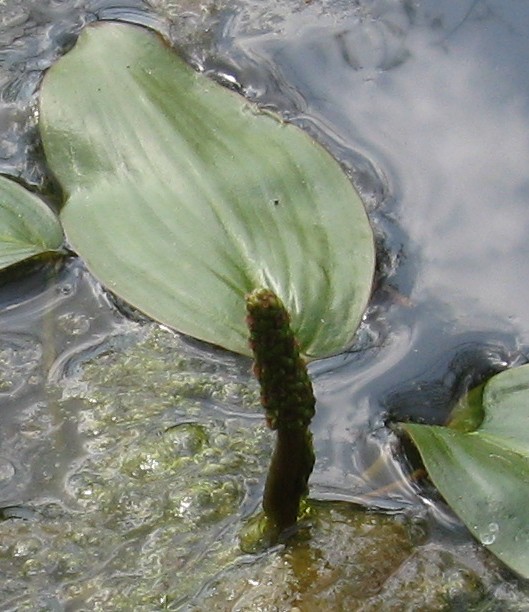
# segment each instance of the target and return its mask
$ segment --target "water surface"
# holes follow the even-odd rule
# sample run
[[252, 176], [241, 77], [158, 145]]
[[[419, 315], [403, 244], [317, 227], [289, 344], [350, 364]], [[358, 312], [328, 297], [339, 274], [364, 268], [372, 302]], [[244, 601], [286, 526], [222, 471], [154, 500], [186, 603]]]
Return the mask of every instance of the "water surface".
[[[241, 88], [245, 95], [311, 131], [341, 161], [364, 197], [379, 244], [379, 273], [372, 303], [350, 352], [311, 365], [318, 401], [314, 430], [318, 460], [311, 484], [314, 498], [351, 501], [419, 516], [428, 526], [430, 542], [451, 542], [468, 565], [477, 569], [476, 546], [434, 494], [411, 484], [398, 441], [385, 425], [389, 418], [409, 418], [442, 423], [456, 399], [467, 388], [509, 365], [526, 361], [529, 327], [526, 321], [529, 218], [527, 169], [529, 165], [529, 7], [515, 0], [398, 2], [388, 1], [220, 2], [201, 8], [190, 1], [35, 1], [22, 3], [7, 0], [0, 5], [0, 171], [39, 189], [50, 190], [50, 178], [41, 156], [36, 128], [35, 104], [42, 72], [73, 44], [80, 29], [96, 19], [119, 19], [154, 27], [166, 35], [195, 66]], [[96, 355], [118, 355], [148, 338], [151, 327], [123, 314], [77, 261], [70, 261], [57, 270], [38, 270], [19, 279], [6, 279], [0, 293], [2, 342], [0, 492], [10, 525], [25, 519], [32, 526], [36, 506], [58, 505], [68, 518], [91, 507], [86, 499], [90, 479], [111, 479], [125, 464], [93, 464], [99, 453], [141, 452], [118, 445], [111, 451], [112, 435], [147, 436], [188, 420], [167, 400], [146, 419], [131, 416], [130, 428], [111, 430], [124, 405], [130, 411], [130, 391], [119, 391], [121, 408], [99, 394], [104, 413], [90, 412], [90, 397], [110, 383], [90, 378], [86, 364]], [[247, 361], [175, 339], [172, 350], [180, 350], [195, 424], [217, 423], [214, 438], [229, 434], [221, 428], [261, 427]], [[130, 560], [141, 549], [171, 546], [177, 535], [169, 530], [167, 515], [152, 518], [153, 506], [142, 506], [141, 500], [109, 499], [101, 492], [100, 507], [114, 508], [119, 528], [108, 526], [92, 543], [93, 555], [114, 560], [104, 545], [131, 547]], [[11, 608], [40, 604], [43, 609], [81, 609], [92, 593], [71, 590], [68, 608], [61, 593], [45, 583], [64, 584], [62, 573], [43, 562], [37, 569], [6, 574]], [[245, 490], [226, 488], [227, 509], [247, 515], [257, 505], [263, 462], [244, 472]], [[490, 561], [492, 569], [478, 569], [487, 579], [488, 598], [506, 601], [519, 584]], [[38, 558], [37, 549], [58, 544], [49, 534], [30, 534], [28, 551], [21, 559]], [[217, 525], [202, 542], [181, 540], [201, 557], [219, 534]], [[70, 568], [72, 585], [83, 575], [73, 551]], [[144, 541], [132, 530], [142, 528], [132, 517], [145, 517]], [[204, 371], [219, 383], [203, 392]], [[266, 457], [266, 432], [259, 430], [262, 458]], [[89, 575], [102, 576], [106, 571], [94, 561]], [[111, 521], [112, 511], [97, 510], [100, 522]], [[25, 599], [16, 592], [33, 584], [33, 594]], [[157, 470], [146, 459], [141, 478]], [[3, 555], [6, 569], [14, 551], [6, 545]], [[134, 577], [134, 570], [118, 566], [113, 572]], [[171, 499], [172, 518], [176, 508], [191, 501]], [[228, 521], [224, 528], [235, 538], [236, 527]], [[144, 479], [136, 495], [149, 495]], [[153, 390], [144, 405], [158, 401]], [[111, 432], [96, 433], [102, 422]], [[158, 482], [171, 482], [165, 471]], [[222, 487], [232, 480], [224, 473]]]

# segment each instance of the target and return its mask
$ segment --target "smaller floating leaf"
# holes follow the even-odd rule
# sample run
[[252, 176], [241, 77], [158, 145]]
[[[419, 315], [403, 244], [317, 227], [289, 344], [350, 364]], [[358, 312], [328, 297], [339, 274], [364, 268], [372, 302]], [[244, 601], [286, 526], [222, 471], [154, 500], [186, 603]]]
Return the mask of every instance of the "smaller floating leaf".
[[[529, 465], [529, 364], [497, 374], [484, 386], [482, 400], [483, 420], [475, 431], [462, 431], [455, 428], [403, 423], [402, 428], [409, 434], [417, 447], [431, 479], [449, 504], [477, 539], [506, 564], [525, 578], [529, 578]], [[479, 392], [470, 398], [468, 404], [475, 406]]]
[[63, 235], [58, 219], [42, 200], [15, 182], [0, 175], [0, 270], [35, 256], [59, 250], [63, 243]]

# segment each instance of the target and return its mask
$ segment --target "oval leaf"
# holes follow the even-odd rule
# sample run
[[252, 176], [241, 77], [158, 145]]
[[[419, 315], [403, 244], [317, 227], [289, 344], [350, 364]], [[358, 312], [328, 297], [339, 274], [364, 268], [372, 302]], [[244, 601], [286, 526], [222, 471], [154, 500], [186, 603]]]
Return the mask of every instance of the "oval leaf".
[[59, 220], [44, 202], [20, 185], [4, 176], [0, 176], [0, 270], [30, 258], [60, 249], [63, 243], [63, 236]]
[[529, 578], [529, 476], [529, 365], [502, 372], [494, 377], [484, 386], [482, 403], [483, 421], [476, 431], [466, 433], [452, 428], [403, 423], [402, 428], [409, 434], [418, 448], [430, 478], [446, 500], [477, 539], [486, 546], [507, 565], [523, 576]]
[[292, 315], [292, 326], [306, 355], [316, 357], [337, 353], [349, 344], [369, 298], [374, 267], [373, 237], [363, 204], [337, 162], [303, 131], [255, 108], [243, 98], [191, 69], [153, 33], [135, 26], [106, 23], [85, 29], [75, 48], [51, 68], [43, 81], [40, 104], [40, 125], [46, 156], [68, 197], [61, 216], [68, 239], [97, 278], [112, 291], [153, 318], [197, 338], [248, 354], [244, 295], [262, 285], [279, 295]]

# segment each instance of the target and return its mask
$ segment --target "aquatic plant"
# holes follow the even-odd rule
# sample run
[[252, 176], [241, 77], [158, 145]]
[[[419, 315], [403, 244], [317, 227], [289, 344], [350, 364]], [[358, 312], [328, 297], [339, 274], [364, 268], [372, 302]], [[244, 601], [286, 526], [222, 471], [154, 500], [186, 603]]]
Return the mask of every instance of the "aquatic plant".
[[524, 577], [529, 578], [529, 549], [527, 545], [529, 530], [529, 516], [526, 510], [529, 499], [529, 364], [505, 371], [493, 377], [484, 385], [472, 390], [461, 399], [446, 427], [409, 423], [399, 425], [400, 429], [410, 436], [419, 451], [430, 478], [446, 500], [477, 539], [510, 567]]
[[249, 356], [245, 318], [245, 295], [258, 287], [271, 287], [288, 309], [302, 354], [313, 359], [336, 353], [350, 345], [370, 295], [374, 266], [373, 234], [361, 199], [337, 161], [307, 133], [270, 112], [263, 112], [239, 95], [192, 69], [152, 31], [127, 24], [101, 23], [84, 29], [75, 47], [48, 70], [40, 94], [40, 129], [46, 158], [66, 196], [59, 215], [68, 241], [97, 279], [111, 291], [152, 318], [197, 338]]
[[[309, 424], [314, 411], [314, 397], [302, 355], [312, 359], [341, 351], [350, 343], [370, 295], [374, 266], [373, 235], [361, 200], [337, 162], [306, 133], [268, 112], [262, 113], [245, 99], [195, 72], [157, 37], [144, 29], [114, 23], [86, 29], [74, 49], [50, 69], [44, 80], [40, 100], [40, 127], [46, 157], [67, 196], [60, 215], [69, 242], [95, 275], [109, 289], [150, 316], [188, 334], [238, 352], [249, 354], [244, 312], [245, 294], [257, 375], [269, 424], [278, 433], [265, 490], [263, 504], [270, 530], [279, 533], [295, 523], [314, 460]], [[273, 292], [255, 288], [272, 287]]]
[[295, 524], [298, 516], [300, 501], [308, 492], [308, 480], [313, 468], [315, 458], [309, 426], [315, 411], [315, 400], [311, 383], [304, 360], [300, 356], [298, 344], [290, 327], [289, 315], [281, 301], [271, 290], [259, 289], [247, 295], [246, 300], [248, 314], [247, 321], [250, 332], [250, 345], [255, 358], [254, 372], [261, 386], [261, 400], [269, 427], [277, 432], [277, 439], [266, 482], [263, 500], [263, 507], [268, 524], [263, 531], [277, 535]]
[[0, 270], [10, 267], [25, 260], [59, 253], [63, 244], [63, 234], [59, 220], [51, 210], [37, 195], [33, 194], [13, 180], [0, 175]]

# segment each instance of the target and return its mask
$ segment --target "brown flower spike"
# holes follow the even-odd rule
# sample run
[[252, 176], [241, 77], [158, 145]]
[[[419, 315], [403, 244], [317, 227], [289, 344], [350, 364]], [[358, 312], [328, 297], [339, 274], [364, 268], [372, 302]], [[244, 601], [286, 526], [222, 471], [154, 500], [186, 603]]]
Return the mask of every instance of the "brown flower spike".
[[269, 289], [257, 289], [246, 296], [247, 320], [250, 333], [250, 343], [255, 359], [254, 372], [261, 386], [261, 400], [269, 426], [277, 432], [277, 439], [267, 478], [263, 500], [263, 509], [273, 531], [279, 534], [296, 523], [301, 499], [308, 494], [308, 481], [314, 465], [314, 453], [309, 426], [315, 411], [315, 399], [305, 363], [300, 354], [298, 344], [290, 327], [290, 318], [281, 300]]

